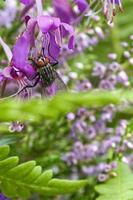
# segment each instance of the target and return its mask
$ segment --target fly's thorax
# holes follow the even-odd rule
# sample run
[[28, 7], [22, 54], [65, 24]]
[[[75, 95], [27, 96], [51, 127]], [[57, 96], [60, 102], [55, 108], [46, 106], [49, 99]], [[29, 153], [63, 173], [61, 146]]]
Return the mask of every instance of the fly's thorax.
[[36, 68], [42, 68], [48, 65], [49, 63], [50, 65], [50, 61], [49, 58], [41, 56], [39, 56], [37, 60], [36, 66], [38, 67]]

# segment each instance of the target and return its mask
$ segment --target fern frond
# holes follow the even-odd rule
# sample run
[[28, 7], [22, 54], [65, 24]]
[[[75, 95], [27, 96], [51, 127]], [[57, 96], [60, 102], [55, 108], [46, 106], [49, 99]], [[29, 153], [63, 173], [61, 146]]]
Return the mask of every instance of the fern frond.
[[30, 196], [31, 192], [47, 195], [65, 194], [77, 191], [79, 189], [87, 184], [87, 180], [75, 180], [53, 179], [52, 177], [53, 175], [52, 170], [48, 170], [44, 172], [42, 172], [42, 170], [41, 166], [36, 166], [36, 162], [32, 161], [26, 162], [22, 164], [18, 164], [20, 158], [16, 157], [8, 157], [9, 152], [10, 150], [8, 145], [4, 145], [6, 146], [0, 146], [0, 188], [5, 195], [11, 198], [20, 197], [27, 198]]
[[104, 184], [97, 185], [95, 188], [96, 190], [100, 195], [96, 200], [129, 200], [133, 199], [133, 175], [128, 166], [128, 165], [121, 162], [121, 164], [120, 162], [116, 171], [117, 175], [116, 177], [111, 179]]

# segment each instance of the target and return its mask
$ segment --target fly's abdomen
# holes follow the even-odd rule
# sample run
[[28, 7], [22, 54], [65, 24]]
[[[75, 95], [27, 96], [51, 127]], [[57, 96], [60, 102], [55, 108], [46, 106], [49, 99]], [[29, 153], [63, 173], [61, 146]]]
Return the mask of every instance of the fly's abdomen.
[[54, 81], [54, 75], [53, 71], [52, 66], [48, 64], [49, 65], [47, 65], [39, 70], [40, 78], [42, 82], [42, 84], [43, 84], [47, 87], [51, 85]]

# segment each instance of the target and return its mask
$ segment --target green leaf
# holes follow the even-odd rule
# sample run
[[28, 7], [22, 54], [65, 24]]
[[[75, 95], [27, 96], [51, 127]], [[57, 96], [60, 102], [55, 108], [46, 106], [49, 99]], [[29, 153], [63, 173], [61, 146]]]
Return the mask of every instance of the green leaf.
[[53, 174], [52, 170], [48, 170], [44, 172], [38, 177], [38, 179], [34, 182], [38, 185], [42, 185], [42, 184], [46, 185], [52, 178]]
[[80, 181], [76, 180], [68, 180], [52, 179], [53, 174], [51, 170], [46, 170], [48, 171], [42, 172], [41, 166], [36, 166], [36, 162], [32, 161], [26, 162], [22, 164], [18, 164], [18, 157], [7, 157], [9, 152], [9, 146], [5, 145], [6, 146], [0, 146], [0, 154], [1, 152], [0, 159], [1, 157], [0, 164], [0, 187], [3, 193], [9, 197], [13, 199], [17, 197], [20, 197], [29, 199], [31, 192], [35, 192], [44, 195], [66, 194], [74, 192], [78, 190], [85, 185], [89, 182], [85, 180]]
[[133, 95], [132, 91], [127, 90], [123, 90], [107, 91], [94, 90], [86, 93], [85, 92], [73, 93], [67, 93], [59, 94], [53, 97], [50, 101], [45, 99], [41, 100], [35, 99], [28, 101], [24, 101], [26, 102], [12, 100], [4, 101], [1, 100], [0, 106], [0, 110], [3, 111], [0, 116], [0, 121], [17, 121], [19, 118], [19, 121], [23, 121], [28, 120], [38, 122], [45, 119], [46, 118], [54, 118], [54, 119], [66, 113], [74, 111], [81, 106], [93, 108], [104, 106], [110, 104], [108, 103], [119, 104], [126, 100], [133, 102]]
[[49, 180], [48, 186], [55, 188], [58, 187], [56, 188], [60, 187], [60, 191], [66, 191], [64, 190], [68, 189], [72, 191], [75, 191], [81, 188], [82, 186], [87, 184], [87, 180], [85, 183], [84, 179], [82, 182], [82, 180], [77, 182], [78, 181], [72, 181], [74, 180], [71, 181], [63, 179], [65, 180], [53, 179], [50, 181]]
[[20, 135], [15, 135], [11, 134], [13, 135], [3, 136], [0, 140], [0, 146], [11, 144], [15, 143], [23, 137], [20, 137]]
[[5, 159], [9, 153], [10, 150], [8, 145], [4, 145], [6, 146], [1, 146], [0, 151], [0, 160]]
[[120, 162], [116, 171], [117, 175], [115, 178], [109, 179], [105, 184], [101, 184], [96, 186], [95, 189], [100, 195], [96, 200], [129, 200], [133, 199], [133, 175], [128, 166], [128, 165], [121, 162]]

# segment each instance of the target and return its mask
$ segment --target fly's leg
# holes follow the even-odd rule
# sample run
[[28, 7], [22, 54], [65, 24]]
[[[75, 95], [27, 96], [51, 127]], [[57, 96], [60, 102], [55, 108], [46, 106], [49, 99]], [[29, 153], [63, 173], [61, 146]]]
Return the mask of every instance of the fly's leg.
[[38, 77], [33, 85], [28, 85], [24, 86], [24, 87], [14, 94], [8, 97], [7, 97], [0, 99], [0, 101], [3, 100], [15, 97], [25, 90], [25, 89], [30, 88], [31, 88], [35, 87], [38, 83], [40, 79], [40, 76], [38, 76]]
[[[40, 73], [36, 73], [33, 77], [29, 78], [26, 78], [30, 81], [31, 81], [35, 79], [39, 74]], [[18, 70], [14, 72], [19, 72], [26, 76], [27, 77], [26, 75], [27, 74], [21, 71]]]
[[36, 66], [36, 63], [34, 57], [29, 57], [28, 60], [32, 62], [33, 66]]
[[51, 64], [54, 68], [57, 64], [58, 65], [59, 62], [57, 60], [55, 63], [51, 63]]
[[17, 92], [17, 95], [21, 93], [23, 91], [28, 88], [32, 88], [36, 86], [38, 83], [40, 79], [40, 76], [38, 76], [38, 77], [34, 83], [33, 85], [28, 85], [24, 86], [21, 90]]

